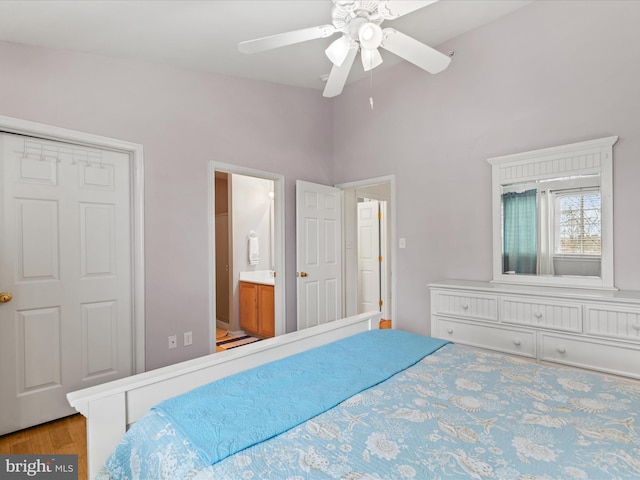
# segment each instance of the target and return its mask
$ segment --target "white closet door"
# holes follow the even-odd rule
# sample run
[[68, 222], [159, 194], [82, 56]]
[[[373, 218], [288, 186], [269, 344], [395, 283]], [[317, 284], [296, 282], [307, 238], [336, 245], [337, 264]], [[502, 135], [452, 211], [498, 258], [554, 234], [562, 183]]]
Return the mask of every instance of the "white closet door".
[[67, 392], [132, 375], [132, 296], [130, 174], [128, 155], [9, 134], [0, 134], [0, 183], [2, 190], [0, 210], [0, 291], [11, 293], [12, 299], [0, 305], [0, 435], [75, 413], [65, 400]]

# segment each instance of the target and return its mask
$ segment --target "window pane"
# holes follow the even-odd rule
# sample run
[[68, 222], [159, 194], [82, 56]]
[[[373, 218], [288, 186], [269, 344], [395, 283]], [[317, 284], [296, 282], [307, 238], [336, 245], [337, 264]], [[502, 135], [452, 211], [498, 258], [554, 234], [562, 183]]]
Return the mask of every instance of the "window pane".
[[559, 241], [556, 245], [556, 253], [562, 254], [601, 255], [601, 219], [600, 196], [599, 192], [586, 192], [559, 196]]

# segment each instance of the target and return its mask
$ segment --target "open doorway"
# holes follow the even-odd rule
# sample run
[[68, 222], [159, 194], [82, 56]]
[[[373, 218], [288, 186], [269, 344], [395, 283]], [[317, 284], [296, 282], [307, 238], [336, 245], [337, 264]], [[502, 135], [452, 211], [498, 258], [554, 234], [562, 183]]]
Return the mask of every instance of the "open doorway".
[[[210, 310], [211, 352], [215, 351], [217, 330], [222, 329], [234, 335], [249, 333], [267, 337], [285, 333], [284, 218], [284, 176], [231, 165], [211, 162], [210, 167], [210, 242], [211, 250], [210, 283]], [[247, 320], [245, 312], [241, 318], [241, 302], [253, 304], [254, 298], [246, 299], [246, 295], [254, 294], [258, 306], [254, 318]], [[255, 292], [248, 288], [255, 285]]]
[[344, 258], [343, 266], [344, 272], [344, 298], [345, 314], [348, 316], [373, 310], [382, 311], [384, 320], [393, 320], [395, 308], [393, 301], [395, 284], [393, 276], [394, 266], [393, 252], [395, 180], [394, 176], [383, 177], [337, 185], [343, 192]]

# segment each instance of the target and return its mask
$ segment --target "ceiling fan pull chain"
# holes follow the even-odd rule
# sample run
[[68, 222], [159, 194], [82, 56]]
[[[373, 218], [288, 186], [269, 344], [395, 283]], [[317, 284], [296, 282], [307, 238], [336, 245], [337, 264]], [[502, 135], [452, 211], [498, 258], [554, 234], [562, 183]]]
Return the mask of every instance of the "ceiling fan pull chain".
[[374, 71], [370, 70], [370, 96], [369, 101], [371, 110], [375, 109], [374, 108], [373, 91], [373, 72]]

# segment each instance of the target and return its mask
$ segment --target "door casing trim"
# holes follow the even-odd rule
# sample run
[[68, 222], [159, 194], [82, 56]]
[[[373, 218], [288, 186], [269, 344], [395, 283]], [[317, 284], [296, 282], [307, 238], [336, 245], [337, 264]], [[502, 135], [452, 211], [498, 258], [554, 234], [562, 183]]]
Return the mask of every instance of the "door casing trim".
[[[344, 183], [333, 185], [342, 190], [353, 189], [359, 187], [364, 187], [384, 183], [390, 184], [390, 197], [387, 206], [387, 212], [391, 219], [388, 240], [390, 245], [391, 257], [391, 261], [389, 265], [391, 270], [391, 283], [390, 287], [392, 303], [391, 308], [391, 318], [396, 319], [396, 282], [395, 278], [396, 266], [396, 256], [395, 252], [396, 238], [396, 178], [394, 174]], [[343, 244], [343, 252], [347, 252], [346, 246]], [[343, 266], [347, 263], [343, 260]], [[394, 322], [394, 329], [397, 322]], [[345, 289], [343, 286], [343, 293]]]

